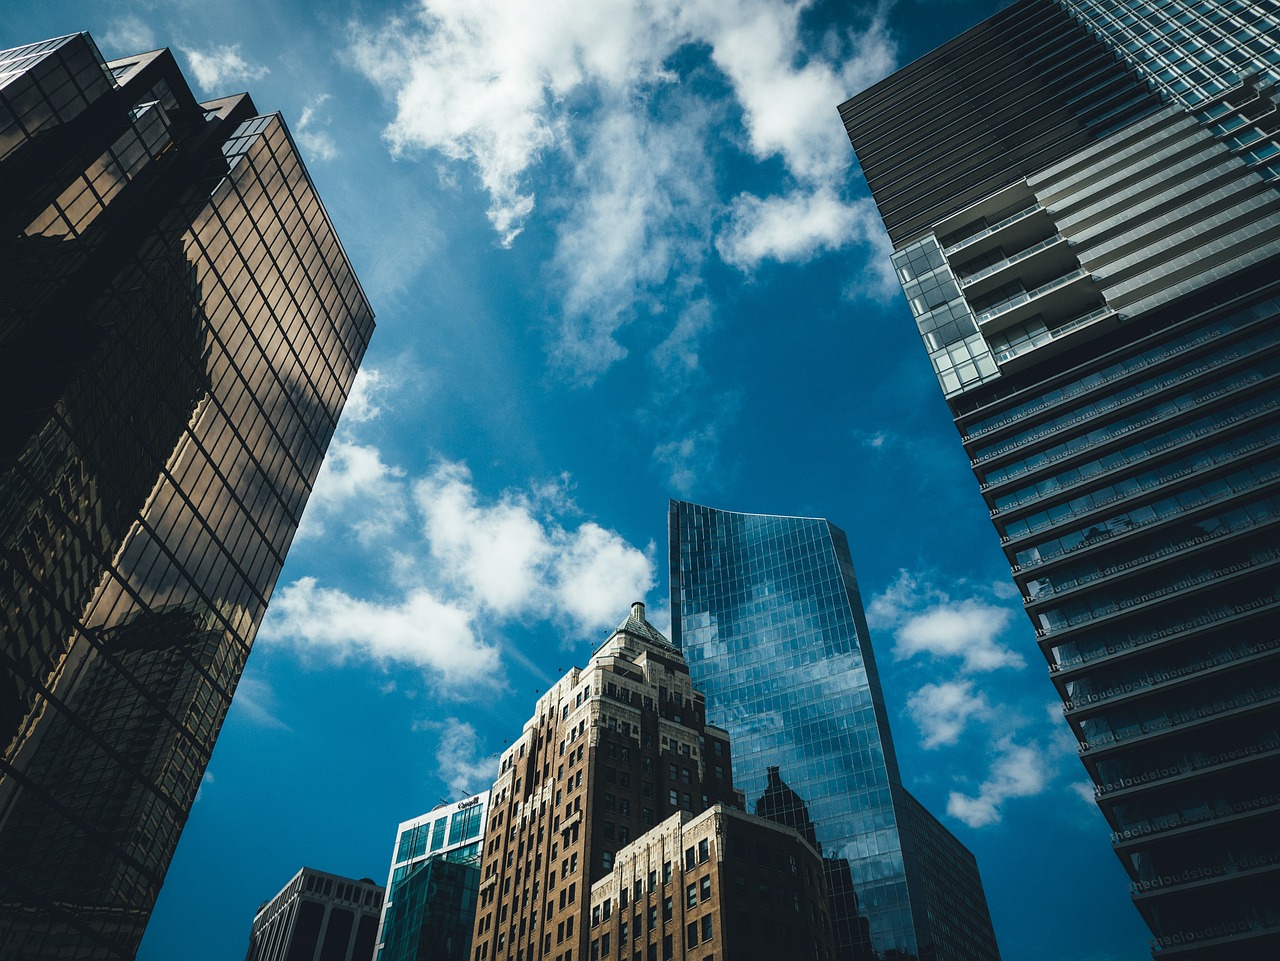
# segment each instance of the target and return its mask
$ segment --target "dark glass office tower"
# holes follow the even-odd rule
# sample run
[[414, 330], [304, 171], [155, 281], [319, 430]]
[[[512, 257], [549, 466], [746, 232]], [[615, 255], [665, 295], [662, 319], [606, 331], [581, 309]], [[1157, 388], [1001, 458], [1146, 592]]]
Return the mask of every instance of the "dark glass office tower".
[[838, 954], [841, 959], [909, 958], [974, 961], [999, 958], [977, 868], [972, 855], [904, 790], [900, 779], [860, 597], [844, 533], [823, 519], [733, 513], [673, 500], [669, 513], [672, 634], [688, 663], [692, 681], [706, 693], [708, 720], [729, 732], [735, 746], [734, 781], [755, 804], [755, 813], [793, 828], [816, 843], [824, 858]]
[[0, 427], [0, 957], [131, 958], [137, 947], [256, 631], [374, 323], [368, 304], [280, 116], [260, 113], [246, 94], [198, 104], [168, 51], [161, 50], [105, 64], [87, 34], [77, 34], [0, 53]]
[[[1153, 932], [1152, 952], [1163, 958], [1274, 959], [1280, 951], [1280, 357], [1280, 5], [1273, 0], [1024, 0], [842, 105], [841, 112], [895, 247], [894, 263], [1019, 587], [1121, 861], [1132, 878], [1132, 898]], [[1009, 57], [993, 70], [992, 38], [1003, 38]], [[1046, 39], [1059, 73], [1045, 74]]]

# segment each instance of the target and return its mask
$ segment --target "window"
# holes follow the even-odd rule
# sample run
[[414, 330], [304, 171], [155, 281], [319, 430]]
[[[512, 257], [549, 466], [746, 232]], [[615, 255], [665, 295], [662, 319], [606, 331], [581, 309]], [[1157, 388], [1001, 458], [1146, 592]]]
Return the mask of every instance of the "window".
[[695, 865], [695, 850], [693, 846], [685, 850], [685, 869], [692, 869]]
[[673, 937], [670, 933], [664, 936], [663, 943], [663, 956], [664, 960], [673, 958]]
[[602, 862], [602, 867], [605, 872], [608, 872], [612, 870], [614, 858], [614, 853], [606, 850], [602, 852], [601, 860]]
[[700, 882], [701, 900], [705, 902], [709, 901], [711, 897], [711, 878], [709, 875], [702, 878]]
[[698, 925], [696, 921], [688, 924], [686, 928], [686, 945], [689, 949], [697, 946], [698, 942]]
[[679, 800], [678, 791], [672, 788], [669, 792], [669, 803], [673, 808], [679, 805]]
[[610, 954], [610, 942], [611, 936], [609, 932], [604, 932], [601, 937], [601, 956], [607, 958]]
[[701, 938], [704, 943], [712, 939], [713, 933], [713, 917], [710, 913], [701, 918]]
[[709, 839], [703, 839], [699, 841], [698, 848], [698, 853], [699, 863], [702, 863], [708, 860], [709, 854]]
[[668, 896], [663, 900], [663, 921], [666, 922], [671, 921], [673, 917], [673, 899]]
[[652, 931], [657, 927], [657, 906], [649, 906], [647, 920], [647, 930]]
[[698, 899], [696, 883], [689, 883], [686, 888], [686, 907], [691, 908], [696, 906]]
[[620, 949], [624, 947], [628, 944], [628, 922], [624, 921], [620, 923], [619, 930], [619, 941]]
[[663, 885], [668, 884], [671, 882], [673, 874], [672, 867], [672, 863], [669, 861], [665, 861], [663, 865], [662, 875]]

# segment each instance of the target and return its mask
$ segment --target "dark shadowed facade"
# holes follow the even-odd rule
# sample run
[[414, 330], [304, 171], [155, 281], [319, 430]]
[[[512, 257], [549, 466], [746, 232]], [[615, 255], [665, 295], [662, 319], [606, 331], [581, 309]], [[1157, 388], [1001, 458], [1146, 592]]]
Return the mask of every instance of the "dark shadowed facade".
[[280, 116], [260, 114], [246, 94], [198, 104], [167, 50], [104, 63], [87, 33], [0, 52], [0, 406], [0, 824], [0, 955], [19, 958], [130, 958], [138, 945], [252, 642], [374, 323], [372, 313]]
[[[894, 245], [893, 263], [968, 454], [1080, 750], [1157, 957], [1259, 961], [1280, 954], [1280, 381], [1280, 5], [1273, 0], [1023, 0], [842, 105], [840, 111]], [[922, 92], [937, 90], [950, 109], [935, 113]], [[995, 66], [990, 56], [997, 42], [1010, 52]]]
[[245, 961], [372, 961], [384, 890], [368, 878], [356, 880], [303, 867], [276, 896], [263, 904], [254, 918]]
[[688, 661], [690, 674], [706, 694], [709, 720], [728, 731], [735, 747], [735, 783], [755, 802], [754, 813], [795, 829], [820, 850], [828, 881], [836, 956], [843, 959], [913, 958], [993, 961], [999, 957], [976, 863], [971, 853], [926, 813], [902, 786], [845, 533], [825, 520], [735, 513], [672, 500], [669, 515], [672, 634]]

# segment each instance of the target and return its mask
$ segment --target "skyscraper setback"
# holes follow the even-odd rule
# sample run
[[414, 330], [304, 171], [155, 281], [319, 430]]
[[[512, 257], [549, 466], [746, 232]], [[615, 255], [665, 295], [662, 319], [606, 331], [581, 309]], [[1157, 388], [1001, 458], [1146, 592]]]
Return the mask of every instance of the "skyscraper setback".
[[975, 859], [902, 785], [858, 588], [844, 532], [824, 519], [735, 513], [672, 500], [669, 515], [672, 635], [688, 662], [693, 682], [706, 693], [708, 719], [728, 731], [735, 748], [735, 782], [754, 803], [754, 813], [794, 828], [820, 849], [827, 880], [837, 958], [858, 960], [890, 957], [964, 961], [995, 961], [999, 956]]
[[842, 105], [840, 110], [895, 249], [894, 265], [974, 469], [1123, 865], [1159, 957], [1262, 959], [1280, 951], [1280, 673], [1280, 598], [1276, 578], [1280, 420], [1280, 112], [1280, 3], [1236, 0], [1023, 0]]
[[373, 327], [372, 312], [281, 117], [259, 112], [247, 94], [198, 104], [167, 49], [105, 63], [86, 33], [0, 52], [0, 225], [0, 556], [0, 956], [28, 958], [131, 958], [135, 952], [262, 616]]

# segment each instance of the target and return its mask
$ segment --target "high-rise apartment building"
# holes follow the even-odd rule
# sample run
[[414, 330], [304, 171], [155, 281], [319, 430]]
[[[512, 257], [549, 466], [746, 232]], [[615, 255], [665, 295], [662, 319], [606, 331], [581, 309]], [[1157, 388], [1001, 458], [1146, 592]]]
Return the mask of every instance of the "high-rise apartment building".
[[705, 692], [709, 720], [728, 731], [735, 749], [735, 782], [755, 804], [754, 813], [794, 828], [821, 850], [828, 882], [837, 958], [862, 960], [885, 957], [985, 961], [999, 957], [975, 858], [903, 788], [900, 778], [873, 653], [845, 534], [826, 520], [737, 513], [672, 500], [669, 513], [672, 636], [686, 658], [694, 683]]
[[[706, 959], [717, 937], [732, 940], [723, 914], [704, 923], [724, 879], [712, 880], [712, 892], [688, 905], [686, 888], [707, 873], [701, 843], [709, 826], [730, 824], [735, 836], [745, 815], [725, 814], [725, 808], [741, 808], [727, 734], [706, 723], [706, 702], [691, 682], [683, 656], [644, 618], [644, 604], [637, 603], [622, 624], [595, 652], [585, 669], [573, 668], [539, 698], [534, 715], [501, 758], [498, 777], [492, 788], [472, 955], [473, 961], [586, 961], [593, 948], [598, 959]], [[824, 879], [814, 876], [795, 919], [796, 936], [806, 958], [815, 939], [803, 925], [825, 925]], [[764, 825], [753, 830], [768, 832], [771, 861], [785, 852], [804, 863], [794, 845], [806, 843], [797, 832]], [[697, 916], [697, 944], [688, 945], [687, 925]], [[785, 887], [789, 907], [803, 892], [798, 884]], [[693, 848], [694, 866], [682, 867], [685, 847]], [[703, 923], [710, 925], [707, 941], [702, 940]], [[668, 852], [658, 862], [654, 850]]]
[[1023, 0], [840, 106], [841, 114], [893, 243], [893, 260], [1036, 632], [1138, 907], [1153, 933], [1152, 950], [1161, 958], [1263, 959], [1280, 952], [1280, 580], [1280, 416], [1280, 4], [1267, 0]]
[[468, 961], [473, 930], [489, 794], [488, 790], [453, 803], [437, 805], [431, 812], [399, 824], [386, 889], [387, 893], [377, 938], [377, 961], [417, 961], [426, 957], [436, 961]]
[[134, 955], [294, 531], [373, 327], [372, 312], [281, 117], [260, 113], [246, 94], [198, 104], [166, 49], [105, 63], [87, 33], [0, 51], [0, 444], [0, 956], [20, 958], [130, 958]]
[[379, 914], [383, 901], [383, 889], [369, 878], [355, 880], [303, 867], [277, 895], [262, 905], [254, 918], [245, 961], [372, 961]]

